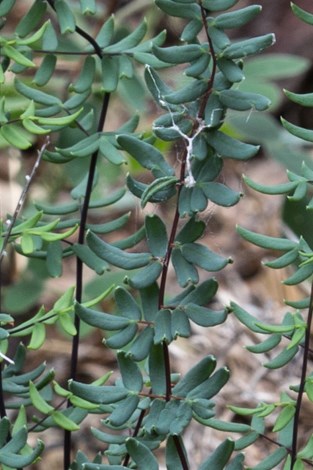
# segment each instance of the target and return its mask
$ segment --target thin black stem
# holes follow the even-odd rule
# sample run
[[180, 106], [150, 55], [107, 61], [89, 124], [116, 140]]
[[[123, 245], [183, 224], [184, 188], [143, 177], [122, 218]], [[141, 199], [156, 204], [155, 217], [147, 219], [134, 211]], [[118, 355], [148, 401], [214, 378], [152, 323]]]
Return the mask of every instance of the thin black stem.
[[212, 60], [212, 69], [210, 78], [208, 82], [208, 88], [201, 100], [198, 115], [198, 119], [203, 119], [206, 105], [209, 97], [211, 93], [215, 77], [217, 70], [217, 62], [214, 48], [212, 40], [209, 34], [207, 26], [206, 11], [200, 2], [202, 21], [203, 25], [208, 42], [211, 56]]
[[305, 338], [303, 350], [303, 358], [302, 365], [301, 376], [295, 411], [293, 427], [293, 438], [292, 442], [291, 463], [291, 470], [296, 462], [298, 439], [299, 423], [302, 403], [305, 387], [307, 368], [309, 357], [310, 347], [309, 349], [310, 341], [311, 330], [313, 315], [313, 282], [311, 286], [310, 301], [307, 320]]
[[[81, 212], [80, 224], [78, 238], [78, 244], [84, 244], [85, 238], [85, 233], [90, 200], [97, 162], [98, 154], [97, 150], [91, 157], [89, 169], [88, 178], [84, 200]], [[75, 380], [77, 374], [78, 360], [78, 355], [80, 336], [80, 319], [76, 314], [74, 322], [77, 332], [73, 339], [72, 346], [71, 363], [70, 378]], [[82, 302], [83, 284], [83, 263], [77, 256], [76, 263], [76, 302]], [[64, 436], [64, 470], [68, 469], [70, 465], [71, 441], [71, 431], [65, 431]], [[102, 132], [107, 114], [110, 96], [107, 92], [104, 96], [98, 124], [97, 132]]]
[[[142, 410], [138, 419], [136, 426], [132, 435], [132, 437], [136, 437], [137, 436], [139, 432], [144, 418], [146, 413], [146, 410]], [[130, 455], [128, 453], [125, 457], [123, 464], [123, 466], [127, 467], [129, 463], [130, 459]]]

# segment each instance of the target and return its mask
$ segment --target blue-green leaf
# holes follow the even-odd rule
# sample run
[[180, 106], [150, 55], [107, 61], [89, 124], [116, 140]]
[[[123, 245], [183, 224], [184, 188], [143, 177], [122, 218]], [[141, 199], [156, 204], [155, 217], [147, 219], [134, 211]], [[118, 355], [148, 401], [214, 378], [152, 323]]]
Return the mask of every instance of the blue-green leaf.
[[234, 449], [234, 442], [232, 439], [228, 438], [218, 446], [208, 458], [200, 465], [199, 470], [212, 470], [214, 467], [214, 470], [224, 470], [225, 466], [229, 460]]

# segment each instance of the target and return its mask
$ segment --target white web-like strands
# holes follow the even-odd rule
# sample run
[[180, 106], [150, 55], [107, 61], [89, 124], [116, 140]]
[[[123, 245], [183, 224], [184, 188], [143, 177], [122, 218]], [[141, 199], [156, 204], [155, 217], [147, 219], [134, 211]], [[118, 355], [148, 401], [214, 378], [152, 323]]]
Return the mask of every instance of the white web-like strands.
[[[213, 110], [211, 116], [210, 123], [206, 123], [202, 119], [198, 119], [198, 126], [192, 136], [189, 136], [183, 133], [179, 126], [175, 122], [174, 116], [169, 104], [164, 98], [160, 90], [152, 73], [151, 72], [151, 68], [147, 64], [146, 69], [148, 72], [158, 94], [158, 100], [161, 105], [166, 108], [171, 117], [172, 124], [171, 127], [166, 127], [166, 129], [170, 129], [175, 131], [181, 136], [185, 143], [186, 153], [186, 173], [184, 182], [186, 187], [191, 188], [196, 185], [196, 181], [193, 175], [192, 170], [192, 161], [194, 145], [194, 141], [203, 130], [203, 129], [212, 127], [214, 120], [214, 113], [222, 110], [219, 108]], [[153, 129], [165, 129], [165, 127], [157, 126], [153, 126]], [[185, 110], [185, 106], [182, 105], [182, 109]]]

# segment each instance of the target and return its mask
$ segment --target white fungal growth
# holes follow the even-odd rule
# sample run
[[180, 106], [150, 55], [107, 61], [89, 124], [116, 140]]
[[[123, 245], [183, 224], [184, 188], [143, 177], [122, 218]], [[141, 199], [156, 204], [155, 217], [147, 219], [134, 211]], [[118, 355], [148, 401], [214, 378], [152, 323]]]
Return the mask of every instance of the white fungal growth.
[[[177, 132], [182, 138], [185, 142], [186, 150], [186, 173], [184, 182], [186, 187], [190, 188], [195, 187], [196, 181], [192, 173], [192, 167], [191, 163], [193, 154], [194, 141], [203, 129], [212, 127], [214, 122], [214, 113], [215, 113], [223, 110], [220, 108], [213, 109], [211, 116], [210, 123], [206, 124], [203, 120], [198, 119], [198, 126], [192, 136], [189, 136], [183, 133], [179, 126], [175, 122], [174, 116], [169, 104], [164, 98], [161, 92], [151, 71], [151, 67], [147, 65], [146, 68], [154, 85], [158, 95], [158, 100], [161, 106], [165, 107], [170, 115], [172, 123], [171, 127], [165, 127], [169, 130], [173, 130]], [[160, 126], [153, 126], [153, 129], [159, 130], [166, 128]], [[183, 106], [181, 106], [183, 110], [187, 109]]]
[[1, 352], [0, 353], [0, 357], [7, 361], [8, 363], [13, 364], [14, 364], [14, 361], [7, 356]]

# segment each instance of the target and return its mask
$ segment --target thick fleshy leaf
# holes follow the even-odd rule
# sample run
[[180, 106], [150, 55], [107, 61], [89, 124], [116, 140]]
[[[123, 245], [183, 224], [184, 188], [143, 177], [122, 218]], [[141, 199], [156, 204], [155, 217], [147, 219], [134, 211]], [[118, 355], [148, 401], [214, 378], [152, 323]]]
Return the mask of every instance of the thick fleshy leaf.
[[140, 400], [138, 396], [134, 394], [130, 395], [124, 400], [118, 404], [106, 421], [113, 427], [118, 427], [124, 425], [130, 418], [137, 408]]
[[310, 25], [313, 25], [313, 14], [306, 11], [298, 6], [292, 2], [291, 3], [291, 7], [294, 14], [301, 20], [306, 23]]
[[133, 321], [139, 321], [141, 318], [141, 311], [136, 301], [132, 295], [125, 288], [121, 287], [117, 287], [114, 294], [116, 303], [120, 314], [129, 319]]
[[129, 393], [129, 391], [123, 387], [115, 386], [98, 386], [76, 382], [77, 381], [69, 381], [69, 390], [76, 395], [84, 399], [93, 403], [102, 404], [111, 404], [117, 402], [126, 398]]
[[178, 282], [181, 287], [185, 287], [189, 284], [197, 284], [199, 280], [198, 272], [194, 265], [188, 262], [183, 256], [179, 248], [174, 248], [172, 252], [172, 256], [171, 260], [177, 277]]
[[145, 168], [152, 170], [157, 170], [158, 176], [173, 176], [174, 172], [173, 168], [165, 161], [163, 155], [157, 148], [146, 142], [142, 141], [135, 137], [127, 135], [120, 135], [117, 139], [118, 142], [124, 150], [125, 150], [131, 155]]
[[291, 361], [297, 353], [299, 348], [299, 346], [297, 345], [289, 349], [288, 348], [288, 347], [285, 349], [275, 357], [266, 363], [265, 362], [264, 367], [266, 367], [270, 369], [277, 369], [282, 367]]
[[147, 238], [147, 242], [150, 250], [153, 256], [161, 258], [165, 256], [167, 248], [168, 242], [166, 227], [160, 217], [156, 215], [150, 215], [145, 217], [145, 226]]
[[287, 449], [283, 447], [279, 447], [281, 448], [276, 449], [273, 453], [266, 457], [264, 460], [254, 467], [254, 470], [270, 470], [277, 467], [282, 460], [286, 457], [287, 453]]
[[234, 28], [238, 28], [244, 25], [250, 21], [261, 12], [262, 8], [260, 5], [251, 5], [251, 6], [219, 15], [213, 20], [213, 25], [218, 28], [225, 29]]
[[119, 369], [121, 373], [123, 384], [126, 388], [132, 391], [139, 392], [141, 391], [143, 385], [143, 381], [141, 371], [137, 365], [124, 351], [120, 351], [117, 356], [118, 360]]
[[223, 157], [227, 158], [231, 158], [239, 160], [246, 160], [254, 156], [258, 151], [260, 147], [253, 145], [244, 143], [227, 135], [222, 132], [218, 131], [208, 133], [208, 143], [215, 149], [217, 153]]
[[162, 271], [163, 267], [162, 263], [158, 261], [154, 261], [143, 268], [139, 270], [133, 275], [129, 277], [127, 276], [124, 281], [132, 287], [136, 289], [143, 289], [155, 283], [159, 277]]
[[237, 231], [243, 238], [256, 245], [263, 248], [275, 250], [289, 251], [298, 246], [297, 242], [287, 239], [267, 236], [242, 228], [244, 227], [237, 226]]
[[179, 441], [180, 447], [183, 451], [186, 459], [187, 461], [187, 457], [186, 453], [181, 436], [169, 436], [166, 443], [166, 466], [168, 470], [183, 470], [183, 468], [179, 454], [177, 450], [177, 447], [175, 443], [175, 439]]
[[230, 260], [219, 255], [215, 253], [210, 250], [205, 246], [197, 243], [187, 243], [182, 246], [182, 254], [187, 261], [200, 267], [206, 270], [211, 272], [218, 271], [224, 268], [230, 261]]
[[140, 332], [136, 338], [127, 352], [126, 355], [130, 357], [136, 361], [141, 361], [149, 355], [150, 349], [153, 343], [154, 333], [154, 329], [148, 325], [145, 329]]
[[229, 460], [234, 449], [234, 442], [232, 439], [228, 438], [218, 446], [208, 458], [200, 465], [199, 470], [212, 470], [213, 468], [216, 470], [224, 470], [225, 466]]
[[151, 385], [152, 392], [157, 395], [166, 395], [166, 377], [164, 359], [164, 353], [162, 344], [154, 344], [151, 348], [149, 356], [149, 373]]
[[274, 44], [275, 42], [275, 36], [272, 34], [267, 34], [265, 35], [251, 38], [233, 43], [224, 49], [221, 54], [221, 57], [225, 57], [229, 59], [238, 59], [261, 52], [264, 49]]
[[75, 306], [75, 311], [78, 316], [86, 323], [90, 325], [104, 330], [113, 331], [122, 329], [126, 327], [130, 324], [130, 320], [127, 318], [110, 314], [104, 313], [84, 307], [83, 305], [77, 303]]
[[284, 128], [289, 132], [299, 138], [309, 142], [313, 142], [313, 130], [304, 128], [293, 124], [281, 117], [281, 121]]
[[136, 464], [138, 469], [158, 470], [159, 466], [155, 456], [153, 454], [150, 449], [140, 442], [134, 438], [129, 438], [126, 442], [126, 447], [128, 452], [132, 459]]
[[181, 4], [173, 0], [156, 0], [156, 5], [161, 9], [171, 16], [174, 16], [182, 18], [197, 19], [201, 20], [201, 13], [200, 6], [193, 2], [189, 4], [187, 8], [182, 8]]
[[245, 111], [250, 109], [254, 109], [258, 111], [264, 111], [269, 107], [271, 103], [269, 99], [262, 95], [254, 93], [246, 92], [242, 92], [238, 90], [224, 90], [219, 93], [219, 98], [223, 105], [231, 109], [241, 111]]
[[208, 199], [217, 204], [222, 206], [229, 207], [235, 205], [240, 199], [241, 193], [235, 191], [221, 183], [217, 182], [207, 182], [205, 183], [201, 183], [201, 188]]
[[179, 396], [185, 397], [190, 392], [207, 379], [212, 373], [215, 369], [216, 365], [216, 360], [214, 356], [210, 355], [205, 357], [198, 363], [190, 369], [182, 379], [174, 386], [172, 391], [174, 395]]
[[227, 10], [234, 6], [239, 1], [237, 0], [203, 0], [202, 3], [203, 7], [212, 12]]
[[139, 268], [148, 264], [151, 260], [151, 255], [148, 253], [129, 253], [124, 251], [105, 242], [99, 238], [91, 232], [88, 232], [86, 239], [89, 247], [97, 256], [111, 264], [118, 267], [128, 270]]
[[119, 332], [105, 339], [104, 342], [107, 346], [108, 347], [114, 349], [119, 349], [123, 348], [127, 345], [132, 342], [132, 341], [135, 337], [137, 332], [137, 325], [133, 323], [131, 323], [125, 328]]
[[70, 32], [74, 32], [76, 27], [75, 20], [72, 10], [68, 4], [63, 0], [56, 0], [54, 3], [54, 7], [57, 15], [60, 28], [61, 32], [61, 34], [64, 34]]

